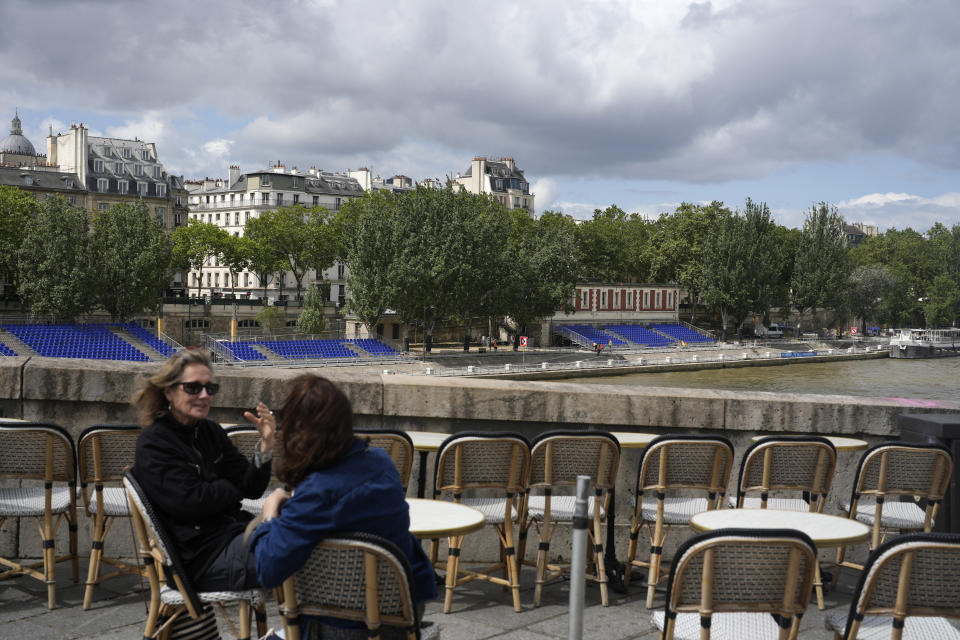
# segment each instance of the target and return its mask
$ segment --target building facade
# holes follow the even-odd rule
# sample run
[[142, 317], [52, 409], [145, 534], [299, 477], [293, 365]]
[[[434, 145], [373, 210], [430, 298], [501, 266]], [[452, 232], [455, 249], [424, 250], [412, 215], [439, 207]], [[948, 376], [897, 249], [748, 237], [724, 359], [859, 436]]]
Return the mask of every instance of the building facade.
[[167, 232], [187, 222], [187, 194], [182, 177], [168, 174], [159, 159], [155, 143], [150, 143], [136, 139], [132, 140], [89, 136], [86, 128], [81, 124], [72, 126], [66, 134], [50, 134], [47, 139], [47, 159], [50, 164], [58, 166], [60, 171], [75, 174], [80, 184], [85, 186], [87, 194], [86, 208], [92, 212], [107, 210], [115, 204], [130, 204], [141, 202], [162, 221]]
[[[216, 225], [234, 236], [241, 237], [247, 221], [260, 215], [263, 211], [274, 210], [280, 207], [300, 205], [308, 209], [317, 205], [336, 212], [346, 200], [362, 196], [363, 190], [357, 179], [348, 175], [326, 172], [312, 167], [307, 171], [301, 171], [294, 167], [288, 170], [284, 165], [278, 164], [266, 170], [243, 173], [238, 166], [230, 166], [228, 179], [205, 179], [201, 181], [188, 181], [186, 185], [189, 195], [190, 218]], [[265, 288], [255, 273], [248, 270], [236, 274], [233, 281], [228, 268], [211, 259], [201, 274], [195, 271], [189, 274], [189, 288], [205, 290], [213, 297], [235, 290], [241, 295], [253, 297], [260, 296]], [[330, 298], [342, 306], [346, 299], [346, 265], [339, 263], [321, 273], [308, 270], [303, 279], [304, 288], [323, 282], [330, 283]], [[288, 272], [278, 279], [273, 277], [266, 287], [267, 297], [272, 299], [293, 297], [295, 285], [294, 277]]]
[[504, 157], [496, 161], [490, 161], [485, 157], [479, 156], [474, 158], [466, 173], [457, 175], [454, 182], [470, 193], [490, 195], [508, 209], [525, 209], [532, 218], [535, 211], [534, 196], [531, 192], [523, 171], [517, 168], [513, 158]]

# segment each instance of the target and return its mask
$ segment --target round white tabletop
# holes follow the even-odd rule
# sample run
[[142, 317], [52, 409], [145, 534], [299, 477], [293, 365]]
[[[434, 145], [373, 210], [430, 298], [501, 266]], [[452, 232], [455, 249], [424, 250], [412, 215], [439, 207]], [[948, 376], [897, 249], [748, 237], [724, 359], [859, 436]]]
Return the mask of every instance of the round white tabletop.
[[6, 422], [7, 423], [23, 423], [28, 422], [27, 420], [12, 418], [6, 418], [0, 417], [0, 423]]
[[482, 528], [485, 524], [485, 517], [482, 512], [467, 506], [447, 501], [407, 498], [410, 516], [410, 532], [417, 538], [437, 538], [467, 534]]
[[[843, 452], [863, 450], [869, 446], [867, 442], [863, 440], [849, 437], [833, 436], [822, 436], [831, 442], [838, 452]], [[751, 438], [751, 442], [755, 442], [770, 437], [777, 437], [773, 434], [767, 434], [763, 435], [756, 435]], [[811, 435], [815, 436], [821, 434], [801, 434], [804, 435]], [[802, 435], [800, 434], [783, 434], [786, 435]]]
[[659, 434], [647, 433], [625, 432], [612, 432], [619, 442], [621, 447], [625, 449], [638, 448], [644, 448], [650, 444]]
[[441, 444], [452, 434], [446, 433], [415, 431], [406, 431], [413, 442], [414, 449], [420, 451], [437, 451]]
[[777, 528], [796, 529], [808, 535], [818, 546], [833, 547], [861, 542], [869, 538], [871, 530], [868, 526], [851, 519], [826, 514], [794, 511], [782, 511], [770, 509], [719, 509], [695, 514], [690, 521], [690, 527], [697, 532], [703, 532], [726, 528], [745, 528], [754, 529]]

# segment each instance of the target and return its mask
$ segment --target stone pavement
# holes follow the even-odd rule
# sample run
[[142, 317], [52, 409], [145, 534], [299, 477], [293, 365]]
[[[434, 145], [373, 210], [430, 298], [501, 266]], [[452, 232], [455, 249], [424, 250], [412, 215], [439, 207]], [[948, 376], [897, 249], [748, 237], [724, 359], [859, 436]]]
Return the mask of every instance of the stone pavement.
[[[148, 592], [141, 592], [137, 577], [127, 576], [109, 581], [98, 589], [91, 610], [82, 610], [82, 584], [71, 584], [69, 565], [63, 562], [58, 568], [57, 610], [47, 611], [45, 588], [38, 580], [22, 578], [0, 581], [0, 639], [41, 638], [51, 640], [89, 638], [108, 640], [139, 640], [142, 636]], [[568, 588], [564, 580], [545, 587], [542, 606], [532, 607], [534, 569], [525, 566], [521, 580], [523, 612], [513, 612], [509, 593], [499, 586], [477, 581], [458, 587], [455, 593], [452, 614], [443, 614], [438, 602], [428, 604], [426, 618], [440, 624], [442, 640], [546, 640], [568, 638]], [[599, 590], [595, 585], [587, 587], [583, 637], [615, 640], [658, 638], [658, 632], [649, 622], [651, 612], [644, 607], [645, 590], [636, 583], [627, 595], [611, 594], [610, 607], [600, 606]], [[828, 640], [834, 637], [823, 627], [824, 613], [816, 609], [815, 599], [811, 596], [811, 603], [802, 621], [800, 640]], [[853, 587], [853, 574], [844, 574], [839, 588], [826, 594], [827, 610], [839, 607], [845, 612], [849, 604], [849, 593]], [[268, 605], [268, 625], [280, 628], [282, 624], [275, 605]], [[218, 613], [218, 621], [223, 639], [234, 639], [235, 635]], [[81, 558], [81, 576], [86, 576], [86, 562]], [[656, 605], [662, 606], [664, 596], [660, 593]], [[235, 609], [229, 610], [235, 625]]]

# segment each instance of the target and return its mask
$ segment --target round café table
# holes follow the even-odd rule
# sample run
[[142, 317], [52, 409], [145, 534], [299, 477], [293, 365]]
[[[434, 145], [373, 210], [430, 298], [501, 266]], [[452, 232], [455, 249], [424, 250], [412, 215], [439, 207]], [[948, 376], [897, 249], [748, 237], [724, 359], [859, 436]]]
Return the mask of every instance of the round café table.
[[414, 450], [419, 452], [420, 463], [418, 474], [418, 483], [417, 496], [421, 499], [425, 497], [426, 477], [426, 464], [429, 453], [438, 451], [440, 445], [452, 434], [446, 433], [418, 431], [406, 431], [407, 435], [412, 439]]
[[[785, 511], [770, 509], [753, 509], [736, 508], [711, 510], [694, 515], [689, 522], [692, 531], [703, 532], [726, 528], [740, 528], [755, 529], [782, 528], [799, 530], [809, 536], [818, 547], [836, 547], [863, 542], [869, 539], [871, 532], [870, 527], [855, 520], [827, 514], [796, 511]], [[821, 572], [818, 561], [815, 568], [814, 585], [816, 589], [818, 608], [824, 610]]]
[[[604, 558], [608, 576], [608, 580], [612, 588], [619, 593], [626, 593], [626, 589], [623, 584], [623, 578], [625, 567], [621, 567], [616, 555], [615, 542], [615, 507], [616, 501], [615, 488], [611, 488], [609, 512], [607, 514], [607, 525], [606, 546], [604, 554]], [[645, 449], [659, 434], [639, 432], [611, 432], [620, 444], [621, 449]]]
[[[866, 441], [856, 438], [837, 436], [821, 436], [821, 434], [812, 433], [808, 434], [781, 434], [784, 435], [797, 435], [820, 436], [825, 438], [830, 441], [838, 452], [852, 452], [866, 449], [870, 445]], [[760, 440], [770, 437], [776, 437], [778, 434], [765, 434], [753, 436], [750, 441], [754, 443]]]
[[463, 535], [481, 529], [485, 524], [485, 516], [480, 511], [464, 505], [441, 500], [431, 500], [407, 498], [409, 508], [410, 520], [410, 532], [417, 538], [435, 539], [439, 538]]

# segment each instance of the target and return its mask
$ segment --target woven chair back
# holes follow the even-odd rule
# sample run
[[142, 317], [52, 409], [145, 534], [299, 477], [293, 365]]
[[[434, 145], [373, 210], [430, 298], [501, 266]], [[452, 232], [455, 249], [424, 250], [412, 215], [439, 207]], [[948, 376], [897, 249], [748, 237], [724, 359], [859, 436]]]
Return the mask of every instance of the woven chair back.
[[698, 489], [713, 493], [725, 493], [731, 472], [734, 454], [733, 446], [728, 439], [718, 436], [681, 435], [677, 436], [661, 436], [652, 441], [644, 451], [637, 479], [637, 491], [677, 489]]
[[881, 614], [902, 622], [904, 618], [912, 615], [960, 618], [960, 534], [908, 533], [897, 537], [881, 545], [872, 552], [861, 574], [852, 603], [844, 637], [848, 635], [851, 623], [866, 614]]
[[376, 430], [374, 431], [355, 431], [355, 436], [366, 439], [370, 446], [383, 449], [387, 452], [397, 469], [404, 489], [408, 486], [413, 463], [414, 451], [412, 439], [405, 432], [397, 430]]
[[933, 502], [940, 500], [943, 496], [952, 473], [952, 457], [946, 448], [930, 445], [899, 442], [895, 443], [881, 443], [867, 450], [860, 461], [853, 491], [854, 498], [866, 495], [901, 495], [922, 496]]
[[522, 435], [511, 433], [480, 433], [462, 432], [446, 439], [438, 450], [435, 467], [435, 482], [436, 492], [450, 491], [456, 495], [465, 489], [477, 489], [481, 488], [502, 489], [509, 493], [516, 493], [524, 489], [530, 461], [530, 452], [527, 440]]
[[131, 514], [135, 521], [135, 528], [142, 553], [152, 556], [150, 562], [156, 561], [176, 574], [182, 596], [189, 601], [196, 612], [202, 610], [203, 606], [186, 572], [179, 555], [173, 544], [173, 538], [169, 536], [160, 518], [134, 476], [132, 470], [124, 471], [123, 482], [129, 501], [133, 508]]
[[[248, 424], [236, 425], [225, 428], [226, 434], [241, 455], [248, 460], [252, 460], [260, 441], [261, 437], [256, 428]], [[283, 431], [277, 431], [273, 452], [272, 460], [271, 475], [275, 477], [275, 471], [281, 456], [282, 448], [281, 439], [283, 436]]]
[[[419, 626], [414, 598], [412, 572], [406, 557], [396, 545], [381, 537], [364, 533], [343, 533], [326, 539], [314, 548], [304, 565], [284, 585], [285, 605], [288, 618], [295, 613], [313, 616], [326, 616], [349, 620], [370, 622], [376, 620], [387, 625], [415, 629]], [[289, 595], [297, 610], [293, 611], [287, 602]], [[291, 580], [295, 591], [289, 594]]]
[[825, 498], [831, 487], [836, 465], [836, 448], [825, 437], [776, 437], [766, 438], [755, 443], [746, 451], [742, 460], [738, 484], [738, 498], [750, 492], [789, 491], [802, 491], [811, 493], [811, 502], [817, 502], [817, 498]]
[[799, 531], [786, 529], [723, 529], [698, 535], [684, 542], [678, 550], [671, 570], [667, 588], [666, 614], [668, 619], [675, 613], [699, 612], [702, 619], [719, 612], [764, 612], [773, 614], [788, 625], [806, 610], [815, 573], [816, 547], [810, 538]]
[[620, 455], [620, 447], [615, 437], [608, 432], [557, 431], [541, 434], [531, 445], [531, 458], [528, 484], [531, 488], [540, 487], [575, 486], [578, 475], [589, 475], [591, 482], [597, 489], [609, 489], [615, 485]]
[[82, 432], [78, 441], [78, 455], [80, 482], [84, 486], [90, 483], [121, 482], [124, 470], [133, 465], [137, 439], [141, 431], [138, 425], [93, 425]]
[[38, 480], [74, 483], [76, 479], [76, 458], [74, 441], [66, 430], [56, 425], [44, 423], [0, 423], [0, 478]]

